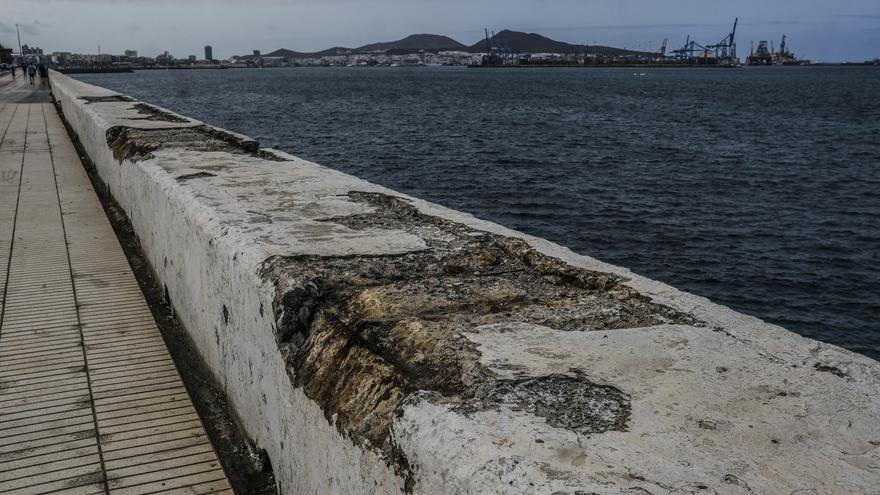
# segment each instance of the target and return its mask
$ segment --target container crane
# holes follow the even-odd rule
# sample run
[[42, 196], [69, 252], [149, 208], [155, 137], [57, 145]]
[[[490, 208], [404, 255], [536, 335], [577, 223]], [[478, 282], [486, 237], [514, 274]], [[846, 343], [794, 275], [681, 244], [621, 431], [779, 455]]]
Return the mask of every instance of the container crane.
[[718, 43], [710, 45], [702, 45], [692, 40], [688, 37], [684, 47], [672, 51], [676, 60], [699, 65], [717, 65], [734, 67], [739, 65], [739, 60], [736, 53], [736, 32], [738, 24], [738, 18], [736, 18], [731, 32]]
[[708, 45], [706, 48], [713, 51], [718, 65], [735, 66], [739, 64], [739, 61], [736, 54], [736, 46], [735, 37], [738, 24], [738, 18], [736, 18], [732, 29], [730, 33], [718, 43], [714, 45]]

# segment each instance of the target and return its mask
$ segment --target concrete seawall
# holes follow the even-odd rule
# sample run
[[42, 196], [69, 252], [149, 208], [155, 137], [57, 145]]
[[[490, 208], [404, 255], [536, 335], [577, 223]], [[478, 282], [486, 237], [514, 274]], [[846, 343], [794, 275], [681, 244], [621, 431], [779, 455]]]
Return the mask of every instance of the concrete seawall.
[[281, 152], [261, 149], [250, 139], [53, 72], [53, 94], [114, 199], [124, 209], [167, 295], [254, 443], [267, 452], [283, 493], [519, 493], [620, 494], [873, 493], [880, 482], [880, 363], [793, 333], [545, 241], [407, 196]]

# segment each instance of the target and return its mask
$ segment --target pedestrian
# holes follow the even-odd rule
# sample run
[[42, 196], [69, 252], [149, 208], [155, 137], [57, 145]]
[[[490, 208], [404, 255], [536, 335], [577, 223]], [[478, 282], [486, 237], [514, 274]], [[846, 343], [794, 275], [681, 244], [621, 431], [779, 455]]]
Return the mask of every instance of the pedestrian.
[[40, 63], [38, 67], [38, 72], [40, 79], [41, 86], [48, 86], [48, 70], [45, 64]]
[[16, 68], [15, 64], [10, 64], [10, 69], [12, 73], [12, 78], [15, 79], [16, 75]]
[[35, 77], [37, 70], [37, 66], [32, 63], [30, 63], [27, 67], [27, 73], [29, 80], [30, 85], [34, 85], [35, 83]]

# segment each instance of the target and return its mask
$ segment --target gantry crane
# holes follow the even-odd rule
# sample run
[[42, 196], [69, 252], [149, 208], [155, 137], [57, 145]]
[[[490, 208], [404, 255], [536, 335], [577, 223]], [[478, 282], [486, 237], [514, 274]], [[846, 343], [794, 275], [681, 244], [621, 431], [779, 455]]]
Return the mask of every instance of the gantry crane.
[[740, 64], [736, 54], [736, 32], [738, 24], [738, 18], [736, 18], [732, 29], [730, 33], [718, 43], [710, 45], [702, 45], [692, 40], [688, 37], [686, 43], [683, 47], [673, 51], [673, 55], [677, 60], [704, 65], [714, 65], [735, 66]]

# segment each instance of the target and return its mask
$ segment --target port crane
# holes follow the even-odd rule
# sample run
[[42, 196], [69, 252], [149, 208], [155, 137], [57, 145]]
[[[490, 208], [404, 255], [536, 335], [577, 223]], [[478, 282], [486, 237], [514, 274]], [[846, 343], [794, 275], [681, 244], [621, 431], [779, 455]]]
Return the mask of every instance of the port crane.
[[519, 53], [515, 50], [505, 45], [502, 39], [492, 31], [490, 39], [488, 28], [485, 32], [489, 64], [494, 65], [512, 65], [518, 63], [519, 59]]
[[661, 47], [657, 53], [661, 59], [666, 57], [667, 50], [668, 38], [665, 38], [662, 43]]
[[688, 35], [685, 45], [681, 48], [672, 51], [676, 60], [683, 61], [691, 61], [696, 62], [700, 60], [708, 60], [709, 49], [693, 40], [690, 39], [690, 35]]
[[688, 36], [685, 45], [681, 48], [673, 50], [673, 55], [676, 60], [689, 62], [702, 65], [715, 65], [734, 66], [738, 65], [739, 61], [736, 54], [736, 32], [738, 24], [738, 18], [736, 18], [731, 32], [719, 42], [715, 44], [703, 45], [693, 40]]
[[723, 39], [718, 43], [714, 45], [710, 45], [705, 47], [714, 50], [716, 60], [719, 65], [727, 65], [731, 66], [739, 64], [736, 53], [736, 45], [735, 38], [738, 22], [738, 18], [736, 18], [731, 32]]

